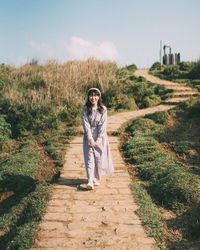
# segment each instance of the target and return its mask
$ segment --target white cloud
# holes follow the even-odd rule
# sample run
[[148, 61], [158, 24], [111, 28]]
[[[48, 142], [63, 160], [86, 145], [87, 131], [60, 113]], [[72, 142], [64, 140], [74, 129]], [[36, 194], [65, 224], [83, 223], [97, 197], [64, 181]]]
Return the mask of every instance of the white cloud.
[[78, 37], [72, 37], [71, 40], [70, 44], [69, 44], [64, 41], [63, 42], [64, 46], [65, 46], [70, 57], [70, 59], [74, 60], [75, 59], [80, 60], [84, 60], [90, 58], [88, 57], [93, 57], [100, 60], [109, 60], [116, 61], [119, 55], [117, 50], [115, 46], [112, 42], [108, 41], [104, 41], [96, 45], [82, 38]]

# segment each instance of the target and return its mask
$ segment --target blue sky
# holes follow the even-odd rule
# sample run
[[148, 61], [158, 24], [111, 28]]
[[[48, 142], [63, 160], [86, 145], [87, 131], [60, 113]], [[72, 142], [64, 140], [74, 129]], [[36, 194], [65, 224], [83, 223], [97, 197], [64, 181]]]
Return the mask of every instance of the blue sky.
[[18, 66], [27, 62], [34, 58], [38, 59], [42, 64], [50, 59], [56, 59], [60, 64], [72, 60], [84, 60], [90, 57], [94, 57], [100, 60], [111, 60], [116, 61], [119, 66], [129, 65], [134, 63], [139, 67], [150, 67], [152, 63], [159, 60], [160, 41], [162, 40], [162, 44], [170, 45], [173, 53], [181, 52], [181, 60], [188, 61], [197, 60], [200, 56], [200, 0], [139, 0], [0, 0], [0, 63], [8, 63]]

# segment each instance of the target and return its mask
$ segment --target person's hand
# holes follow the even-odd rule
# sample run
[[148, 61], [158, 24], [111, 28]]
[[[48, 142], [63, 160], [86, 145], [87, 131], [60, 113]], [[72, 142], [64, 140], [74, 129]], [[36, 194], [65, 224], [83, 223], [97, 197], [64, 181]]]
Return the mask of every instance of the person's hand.
[[90, 143], [89, 143], [91, 147], [95, 147], [96, 143], [95, 144], [94, 140], [90, 140]]
[[96, 140], [95, 145], [94, 147], [98, 148], [99, 146], [99, 142], [97, 141]]

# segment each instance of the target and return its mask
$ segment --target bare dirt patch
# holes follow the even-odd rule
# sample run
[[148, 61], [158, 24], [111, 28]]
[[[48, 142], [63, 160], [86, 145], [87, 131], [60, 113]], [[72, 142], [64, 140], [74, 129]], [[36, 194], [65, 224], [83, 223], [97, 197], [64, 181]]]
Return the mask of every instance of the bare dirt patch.
[[[188, 119], [185, 117], [177, 117], [175, 120], [174, 118], [170, 120], [167, 126], [168, 131], [166, 141], [161, 142], [162, 147], [171, 155], [179, 160], [190, 168], [193, 168], [200, 172], [200, 133], [199, 122], [196, 118]], [[191, 148], [180, 148], [180, 149], [176, 146], [183, 142], [187, 142], [191, 144]]]
[[52, 160], [45, 151], [43, 146], [39, 145], [38, 145], [36, 149], [36, 150], [39, 154], [40, 160], [40, 165], [42, 166], [37, 172], [35, 175], [35, 179], [39, 180], [50, 181], [51, 181], [53, 177], [57, 174], [59, 170], [57, 166], [56, 168], [53, 158]]

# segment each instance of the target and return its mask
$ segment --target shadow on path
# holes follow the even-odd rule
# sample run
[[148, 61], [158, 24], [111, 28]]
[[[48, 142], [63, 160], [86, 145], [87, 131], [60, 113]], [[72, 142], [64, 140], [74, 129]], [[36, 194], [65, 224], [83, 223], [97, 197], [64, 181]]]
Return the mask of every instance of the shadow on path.
[[62, 185], [68, 186], [76, 188], [76, 190], [80, 192], [81, 191], [88, 191], [88, 189], [87, 188], [82, 186], [82, 184], [87, 184], [87, 179], [81, 179], [75, 178], [77, 179], [71, 178], [70, 179], [64, 178], [59, 178], [57, 182], [57, 184]]

